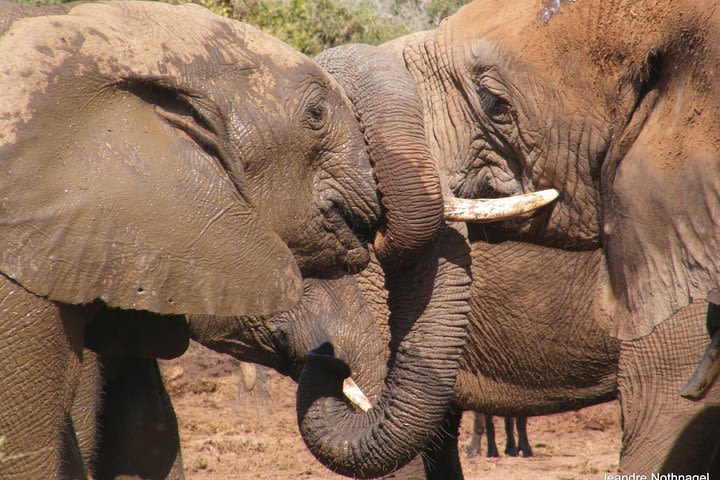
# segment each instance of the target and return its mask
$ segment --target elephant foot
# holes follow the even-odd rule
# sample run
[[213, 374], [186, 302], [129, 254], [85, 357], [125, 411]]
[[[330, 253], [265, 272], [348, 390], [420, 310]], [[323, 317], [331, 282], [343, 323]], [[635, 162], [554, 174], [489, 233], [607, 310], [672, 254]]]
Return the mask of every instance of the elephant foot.
[[523, 457], [527, 458], [528, 457], [532, 457], [533, 453], [531, 447], [529, 443], [525, 443], [525, 444], [521, 443], [519, 447], [519, 450]]
[[516, 457], [519, 455], [519, 451], [516, 445], [511, 448], [509, 447], [505, 449], [505, 454], [508, 456], [512, 457]]

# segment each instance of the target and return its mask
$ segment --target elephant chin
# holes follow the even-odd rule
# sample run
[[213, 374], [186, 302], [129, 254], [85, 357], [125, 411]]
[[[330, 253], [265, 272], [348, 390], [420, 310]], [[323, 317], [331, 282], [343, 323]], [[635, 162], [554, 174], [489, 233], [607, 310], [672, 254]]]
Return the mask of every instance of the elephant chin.
[[[421, 452], [436, 433], [447, 413], [466, 336], [469, 308], [469, 252], [464, 237], [453, 229], [447, 227], [430, 247], [428, 253], [411, 267], [386, 271], [386, 287], [389, 292], [388, 304], [390, 312], [391, 346], [390, 369], [372, 407], [366, 411], [354, 408], [342, 394], [344, 379], [364, 368], [362, 355], [354, 356], [348, 362], [336, 344], [324, 343], [308, 354], [298, 382], [297, 409], [300, 432], [309, 449], [319, 461], [335, 472], [359, 478], [372, 478], [385, 475], [405, 465]], [[357, 381], [364, 386], [368, 385], [361, 373]]]

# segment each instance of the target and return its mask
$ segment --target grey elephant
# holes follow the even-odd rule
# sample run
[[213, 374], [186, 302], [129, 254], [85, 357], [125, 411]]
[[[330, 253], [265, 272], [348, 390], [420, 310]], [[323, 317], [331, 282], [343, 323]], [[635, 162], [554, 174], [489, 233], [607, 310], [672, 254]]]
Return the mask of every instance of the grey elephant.
[[[712, 73], [719, 63], [717, 49], [720, 24], [715, 2], [580, 2], [563, 4], [562, 13], [540, 19], [540, 2], [477, 1], [464, 7], [434, 31], [413, 34], [378, 48], [410, 77], [420, 102], [428, 140], [447, 194], [461, 200], [485, 196], [498, 197], [553, 188], [560, 192], [556, 203], [537, 216], [468, 227], [473, 259], [473, 312], [488, 316], [484, 322], [471, 321], [469, 347], [475, 337], [496, 338], [503, 351], [473, 348], [467, 350], [455, 392], [459, 404], [501, 415], [524, 415], [548, 402], [550, 407], [612, 397], [617, 380], [623, 423], [622, 472], [715, 473], [720, 467], [716, 440], [720, 425], [720, 389], [712, 386], [712, 362], [706, 361], [684, 393], [700, 400], [693, 402], [678, 395], [702, 355], [707, 333], [716, 333], [718, 316], [710, 301], [717, 303], [718, 244], [718, 84]], [[552, 374], [557, 382], [573, 381], [587, 352], [598, 352], [588, 377], [584, 395], [556, 399], [552, 390], [521, 373], [527, 368], [545, 368], [543, 382]], [[319, 61], [349, 90], [345, 64], [365, 61], [372, 47], [350, 46], [323, 54]], [[530, 336], [505, 335], [512, 323], [539, 325]], [[532, 391], [532, 403], [513, 412], [507, 400]], [[544, 362], [548, 351], [562, 359]], [[496, 392], [478, 399], [478, 386], [487, 393]], [[571, 348], [556, 346], [566, 338]]]
[[[269, 315], [295, 307], [303, 295], [302, 274], [339, 277], [361, 269], [369, 260], [360, 235], [377, 225], [381, 214], [367, 148], [352, 107], [336, 83], [312, 61], [252, 27], [218, 17], [197, 6], [174, 6], [139, 2], [40, 7], [1, 2], [0, 50], [3, 54], [0, 132], [0, 156], [3, 160], [0, 268], [3, 310], [0, 322], [0, 406], [0, 433], [5, 439], [0, 478], [53, 478], [83, 475], [68, 458], [78, 456], [69, 414], [73, 396], [92, 395], [94, 390], [78, 387], [84, 345], [109, 358], [151, 359], [180, 354], [189, 341], [185, 315]], [[390, 191], [410, 182], [435, 215], [406, 216], [387, 225], [380, 250], [403, 255], [431, 243], [442, 223], [442, 200], [432, 167], [409, 159], [400, 171], [392, 164], [375, 170], [387, 208], [396, 195]], [[405, 245], [394, 233], [397, 228], [415, 232], [412, 245]], [[92, 411], [80, 409], [76, 423], [92, 419]]]

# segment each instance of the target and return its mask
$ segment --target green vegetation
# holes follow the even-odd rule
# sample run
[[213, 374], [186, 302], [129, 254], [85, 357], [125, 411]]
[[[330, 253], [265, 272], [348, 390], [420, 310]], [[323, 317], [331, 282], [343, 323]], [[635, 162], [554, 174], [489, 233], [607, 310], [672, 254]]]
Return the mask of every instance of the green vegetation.
[[452, 14], [470, 0], [375, 0], [377, 3], [378, 11], [397, 19], [407, 28], [412, 31], [418, 31], [436, 28], [442, 19]]
[[358, 42], [377, 44], [410, 32], [407, 28], [395, 19], [379, 15], [369, 4], [354, 4], [336, 0], [291, 0], [287, 1], [275, 0], [199, 0], [198, 2], [216, 13], [254, 25], [309, 55], [314, 55], [326, 49], [340, 44]]

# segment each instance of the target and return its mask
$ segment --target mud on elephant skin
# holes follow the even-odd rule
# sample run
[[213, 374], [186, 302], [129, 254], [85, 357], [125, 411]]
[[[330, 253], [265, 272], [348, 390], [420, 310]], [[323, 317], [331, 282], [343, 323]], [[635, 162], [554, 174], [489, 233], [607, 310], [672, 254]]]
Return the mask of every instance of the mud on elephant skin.
[[[0, 433], [6, 437], [5, 453], [14, 460], [0, 464], [2, 478], [57, 478], [60, 473], [60, 446], [80, 370], [86, 325], [92, 320], [96, 327], [87, 340], [103, 338], [102, 332], [118, 332], [114, 342], [90, 342], [95, 349], [147, 357], [178, 354], [188, 338], [182, 314], [266, 315], [292, 308], [302, 296], [302, 274], [342, 275], [362, 268], [369, 259], [360, 235], [378, 223], [380, 210], [365, 142], [349, 101], [334, 80], [313, 61], [252, 27], [217, 16], [200, 7], [138, 2], [41, 7], [1, 2], [0, 46], [5, 62], [1, 81], [0, 155], [3, 161], [0, 268], [3, 303], [0, 318], [0, 349], [3, 353]], [[158, 351], [158, 342], [135, 343], [160, 316], [182, 326], [171, 351]], [[129, 316], [137, 317], [132, 329], [115, 328]]]

